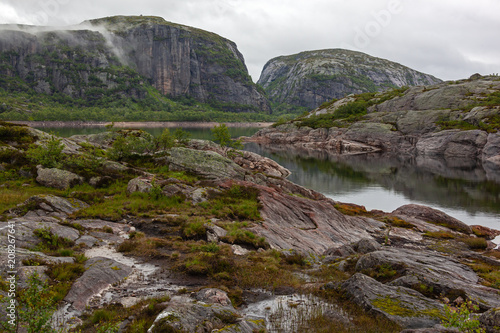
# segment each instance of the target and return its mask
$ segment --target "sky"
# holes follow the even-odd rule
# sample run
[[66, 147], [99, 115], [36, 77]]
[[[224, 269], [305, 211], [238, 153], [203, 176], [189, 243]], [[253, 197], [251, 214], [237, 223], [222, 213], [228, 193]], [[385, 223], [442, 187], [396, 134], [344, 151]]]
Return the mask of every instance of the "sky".
[[151, 15], [160, 16], [169, 21], [210, 31], [234, 41], [243, 55], [253, 81], [257, 81], [266, 62], [274, 57], [321, 49], [341, 48], [353, 50], [393, 61], [444, 80], [454, 80], [466, 78], [475, 73], [486, 75], [500, 72], [500, 0], [282, 0], [28, 0], [0, 0], [0, 23], [12, 23], [59, 26], [79, 24], [85, 20], [116, 15]]

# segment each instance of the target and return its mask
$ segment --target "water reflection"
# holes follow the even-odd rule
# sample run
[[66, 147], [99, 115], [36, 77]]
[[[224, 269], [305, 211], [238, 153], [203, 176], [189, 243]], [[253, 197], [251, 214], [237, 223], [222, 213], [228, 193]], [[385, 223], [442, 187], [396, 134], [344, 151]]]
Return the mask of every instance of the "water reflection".
[[267, 147], [252, 143], [248, 143], [246, 149], [271, 158], [289, 169], [292, 173], [289, 180], [322, 193], [335, 200], [365, 205], [369, 209], [377, 209], [391, 211], [404, 204], [412, 203], [423, 204], [439, 209], [469, 224], [480, 224], [500, 229], [500, 182], [498, 178], [499, 173], [494, 170], [487, 170], [481, 165], [474, 163], [465, 164], [460, 161], [377, 154], [347, 155], [336, 155], [321, 151], [312, 151], [292, 149], [288, 147]]

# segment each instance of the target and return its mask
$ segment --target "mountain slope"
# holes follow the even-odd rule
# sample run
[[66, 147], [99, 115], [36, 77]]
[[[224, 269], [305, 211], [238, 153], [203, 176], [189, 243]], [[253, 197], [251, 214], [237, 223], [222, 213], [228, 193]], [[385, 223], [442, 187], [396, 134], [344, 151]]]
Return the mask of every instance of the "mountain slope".
[[309, 110], [317, 107], [323, 103], [335, 98], [341, 98], [347, 95], [368, 92], [384, 91], [393, 88], [405, 86], [426, 85], [435, 84], [442, 81], [432, 76], [421, 73], [397, 63], [358, 52], [340, 49], [323, 50], [303, 52], [295, 55], [283, 56], [272, 59], [265, 65], [258, 82], [265, 90], [277, 110], [296, 110], [302, 108]]
[[117, 16], [88, 21], [78, 26], [62, 30], [25, 26], [4, 26], [0, 28], [0, 88], [9, 92], [29, 92], [33, 94], [45, 94], [54, 98], [58, 102], [69, 105], [106, 107], [123, 106], [140, 101], [139, 106], [157, 110], [162, 108], [162, 96], [206, 103], [219, 110], [241, 112], [271, 112], [267, 100], [250, 79], [242, 56], [233, 42], [209, 32], [168, 22], [158, 17], [135, 17]]

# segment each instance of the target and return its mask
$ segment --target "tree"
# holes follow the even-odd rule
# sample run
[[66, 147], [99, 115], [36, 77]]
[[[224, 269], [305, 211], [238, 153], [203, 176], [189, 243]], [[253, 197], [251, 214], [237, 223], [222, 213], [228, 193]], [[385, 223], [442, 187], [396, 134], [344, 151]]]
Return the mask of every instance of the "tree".
[[226, 147], [230, 147], [238, 149], [241, 149], [243, 146], [241, 142], [241, 140], [232, 140], [228, 129], [226, 125], [222, 123], [217, 126], [216, 126], [211, 130], [216, 142], [217, 142], [222, 146]]

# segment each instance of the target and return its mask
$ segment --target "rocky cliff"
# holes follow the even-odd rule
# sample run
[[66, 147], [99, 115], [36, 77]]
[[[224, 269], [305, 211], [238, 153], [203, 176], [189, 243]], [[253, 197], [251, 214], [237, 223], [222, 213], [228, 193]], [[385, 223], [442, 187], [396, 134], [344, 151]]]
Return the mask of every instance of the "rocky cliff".
[[3, 77], [1, 83], [2, 88], [13, 91], [21, 90], [47, 94], [68, 102], [72, 99], [84, 105], [94, 105], [123, 97], [135, 100], [149, 97], [154, 100], [155, 89], [165, 96], [191, 98], [226, 111], [271, 111], [268, 102], [249, 77], [243, 57], [233, 42], [210, 32], [168, 22], [158, 17], [132, 17], [118, 16], [88, 21], [66, 30], [27, 26], [3, 26], [0, 30], [0, 71]]
[[351, 94], [382, 91], [397, 87], [435, 84], [442, 81], [432, 76], [419, 72], [394, 62], [374, 57], [358, 52], [340, 49], [332, 49], [304, 52], [293, 55], [279, 57], [272, 59], [265, 65], [258, 82], [266, 91], [271, 101], [280, 108], [294, 108], [301, 107], [310, 110], [334, 98], [341, 98]]

